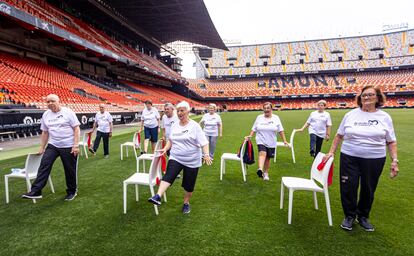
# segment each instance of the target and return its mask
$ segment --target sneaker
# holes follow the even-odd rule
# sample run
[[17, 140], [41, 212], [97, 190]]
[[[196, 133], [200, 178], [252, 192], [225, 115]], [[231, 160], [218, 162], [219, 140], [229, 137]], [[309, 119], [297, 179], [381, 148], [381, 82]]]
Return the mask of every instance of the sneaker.
[[341, 226], [341, 228], [345, 230], [350, 231], [354, 228], [352, 227], [355, 220], [353, 217], [349, 216], [348, 216], [346, 217], [345, 217], [340, 226]]
[[24, 194], [20, 197], [27, 199], [41, 199], [42, 197], [42, 196], [41, 192], [36, 192], [30, 191], [32, 192], [29, 192], [25, 194]]
[[148, 199], [148, 202], [150, 202], [156, 205], [161, 205], [161, 197], [157, 194], [152, 197]]
[[190, 213], [191, 209], [190, 204], [188, 203], [184, 203], [186, 204], [183, 204], [182, 210], [183, 214], [187, 214]]
[[258, 169], [257, 172], [258, 177], [263, 178], [263, 171], [260, 169]]
[[269, 181], [270, 179], [268, 173], [269, 172], [265, 172], [263, 175], [263, 180], [265, 181]]
[[368, 218], [364, 217], [360, 217], [357, 219], [359, 224], [365, 231], [372, 232], [374, 231], [374, 226], [369, 222]]
[[94, 149], [92, 148], [87, 149], [90, 150], [88, 151], [94, 155], [96, 155], [96, 153]]
[[104, 155], [104, 158], [107, 159], [109, 158], [109, 155]]
[[72, 201], [77, 195], [76, 191], [75, 193], [67, 194], [65, 198], [64, 197], [64, 201]]

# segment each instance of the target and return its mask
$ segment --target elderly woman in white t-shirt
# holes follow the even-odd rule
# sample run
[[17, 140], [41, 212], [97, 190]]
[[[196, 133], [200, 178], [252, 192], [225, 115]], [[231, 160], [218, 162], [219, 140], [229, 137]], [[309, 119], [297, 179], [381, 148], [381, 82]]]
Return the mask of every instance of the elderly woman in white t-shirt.
[[204, 129], [203, 130], [207, 138], [209, 143], [209, 148], [210, 156], [213, 160], [218, 137], [222, 137], [222, 122], [221, 118], [216, 112], [216, 105], [214, 104], [209, 104], [208, 109], [208, 113], [204, 114], [200, 122], [200, 125], [204, 125]]
[[298, 131], [303, 132], [305, 128], [309, 128], [310, 140], [310, 156], [315, 157], [321, 150], [324, 138], [327, 142], [330, 137], [331, 128], [332, 124], [331, 118], [329, 113], [325, 111], [326, 105], [327, 104], [325, 100], [321, 100], [317, 102], [317, 111], [312, 112], [304, 125], [301, 129], [298, 129]]
[[285, 145], [289, 145], [287, 141], [285, 136], [283, 127], [280, 120], [278, 116], [272, 113], [272, 105], [269, 101], [263, 104], [263, 114], [259, 115], [256, 119], [253, 125], [250, 135], [246, 137], [248, 139], [252, 137], [255, 132], [256, 134], [256, 141], [258, 148], [258, 166], [257, 175], [264, 180], [267, 181], [269, 180], [269, 175], [268, 173], [270, 165], [270, 159], [274, 157], [277, 140], [277, 132], [280, 135]]
[[[341, 225], [344, 230], [352, 230], [354, 222], [356, 218], [363, 229], [367, 231], [374, 231], [374, 227], [368, 220], [370, 211], [373, 203], [375, 191], [386, 160], [386, 148], [388, 148], [391, 159], [390, 177], [393, 178], [398, 175], [397, 144], [392, 121], [389, 114], [379, 109], [385, 102], [385, 97], [379, 89], [372, 86], [365, 86], [357, 97], [357, 103], [359, 107], [349, 112], [344, 116], [331, 147], [329, 153], [325, 156], [325, 160], [334, 155], [339, 144], [342, 142], [340, 160], [340, 189], [342, 205], [345, 217]], [[360, 186], [359, 197], [358, 201], [358, 187]]]
[[198, 171], [202, 164], [202, 158], [207, 165], [211, 165], [212, 161], [209, 154], [208, 142], [204, 133], [199, 124], [189, 118], [190, 106], [187, 102], [183, 101], [176, 106], [179, 122], [171, 126], [171, 132], [165, 146], [160, 152], [165, 155], [167, 151], [170, 150], [170, 155], [166, 173], [163, 177], [156, 195], [148, 199], [149, 202], [159, 205], [161, 204], [161, 197], [169, 187], [173, 184], [179, 173], [183, 170], [182, 186], [185, 190], [184, 201], [182, 211], [184, 214], [188, 214], [191, 210], [189, 202], [195, 186]]

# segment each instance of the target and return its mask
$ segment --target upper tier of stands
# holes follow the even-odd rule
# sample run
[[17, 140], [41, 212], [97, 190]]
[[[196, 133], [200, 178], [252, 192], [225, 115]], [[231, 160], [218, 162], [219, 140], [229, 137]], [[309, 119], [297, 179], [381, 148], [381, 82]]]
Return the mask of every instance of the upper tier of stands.
[[[221, 109], [225, 108], [230, 111], [258, 110], [261, 110], [264, 103], [267, 102], [271, 102], [276, 109], [284, 110], [285, 109], [315, 109], [317, 100], [313, 99], [284, 99], [282, 100], [273, 100], [239, 101], [219, 101], [214, 103]], [[357, 107], [355, 99], [350, 98], [332, 98], [328, 99], [324, 99], [327, 101], [327, 109], [336, 108], [353, 108]], [[388, 98], [384, 106], [385, 107], [414, 107], [414, 97], [400, 96], [402, 97], [392, 97]]]
[[[152, 100], [154, 104], [163, 104], [169, 101], [174, 103], [185, 98], [164, 88], [139, 85], [131, 82], [125, 82], [131, 86], [138, 89], [143, 93], [136, 93], [128, 91], [112, 90], [107, 90], [89, 83], [53, 66], [48, 65], [39, 61], [20, 57], [0, 52], [0, 91], [4, 96], [4, 104], [12, 103], [17, 104], [23, 104], [27, 106], [35, 106], [42, 109], [46, 109], [45, 97], [51, 93], [59, 95], [62, 103], [72, 108], [77, 112], [95, 112], [97, 109], [97, 104], [104, 103], [108, 104], [109, 111], [114, 112], [137, 111], [142, 110], [143, 106], [142, 102], [148, 99]], [[192, 101], [192, 105], [196, 107], [203, 106], [199, 103]]]
[[142, 67], [146, 67], [177, 79], [181, 79], [180, 75], [155, 58], [142, 53], [128, 45], [120, 42], [110, 37], [101, 31], [66, 13], [49, 4], [43, 0], [27, 0], [23, 1], [19, 0], [2, 0], [17, 8], [32, 15], [49, 23], [59, 27], [96, 45], [111, 51], [119, 55], [138, 63]]
[[[256, 45], [236, 46], [230, 46], [228, 52], [223, 50], [213, 49], [213, 54], [212, 58], [203, 58], [202, 63], [207, 66], [206, 71], [209, 76], [220, 76], [262, 74], [267, 74], [289, 72], [307, 72], [325, 70], [335, 70], [360, 69], [397, 66], [410, 65], [414, 65], [414, 30], [376, 35], [354, 37], [280, 43]], [[283, 61], [286, 65], [281, 65]]]
[[[414, 91], [414, 70], [410, 69], [408, 70], [398, 70], [392, 71], [370, 72], [343, 73], [336, 76], [322, 75], [293, 76], [269, 78], [253, 78], [226, 80], [210, 80], [206, 79], [196, 80], [189, 80], [189, 88], [202, 97], [235, 97], [258, 96], [275, 96], [292, 95], [315, 94], [322, 94], [357, 93], [363, 86], [372, 85], [380, 87], [384, 92], [403, 91]], [[260, 83], [264, 84], [261, 86], [257, 85]]]

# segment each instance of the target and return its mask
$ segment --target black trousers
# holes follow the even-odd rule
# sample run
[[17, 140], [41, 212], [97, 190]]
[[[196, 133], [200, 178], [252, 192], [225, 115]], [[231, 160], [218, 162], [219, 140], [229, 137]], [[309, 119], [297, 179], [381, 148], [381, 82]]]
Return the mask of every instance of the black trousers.
[[311, 155], [313, 151], [315, 157], [321, 150], [322, 145], [324, 138], [318, 136], [314, 134], [310, 134], [310, 149]]
[[60, 157], [63, 165], [65, 174], [67, 190], [67, 194], [71, 194], [77, 192], [77, 157], [70, 153], [72, 148], [58, 148], [50, 144], [48, 144], [42, 158], [36, 179], [32, 185], [31, 191], [35, 192], [39, 192], [43, 189], [46, 184], [54, 163], [57, 158]]
[[93, 149], [96, 152], [99, 147], [101, 139], [101, 138], [103, 139], [104, 151], [104, 155], [109, 155], [109, 133], [105, 133], [103, 132], [97, 131], [96, 137], [94, 142]]
[[191, 168], [184, 165], [174, 160], [169, 160], [168, 163], [166, 173], [163, 177], [162, 180], [171, 184], [172, 185], [180, 172], [183, 170], [183, 175], [182, 186], [186, 192], [193, 192], [195, 187], [197, 177], [199, 168]]
[[[369, 159], [350, 156], [341, 152], [340, 159], [340, 189], [342, 206], [345, 216], [357, 217], [364, 217], [368, 218], [374, 199], [374, 194], [380, 177], [385, 163], [385, 158]], [[358, 201], [358, 188], [360, 184], [359, 199]]]

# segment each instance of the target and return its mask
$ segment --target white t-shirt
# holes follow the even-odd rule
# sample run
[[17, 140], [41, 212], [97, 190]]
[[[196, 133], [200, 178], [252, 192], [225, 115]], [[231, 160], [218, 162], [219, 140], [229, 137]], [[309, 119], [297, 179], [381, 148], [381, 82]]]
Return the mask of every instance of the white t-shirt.
[[74, 128], [80, 125], [80, 123], [75, 113], [70, 109], [62, 106], [60, 111], [55, 113], [50, 110], [48, 110], [43, 114], [41, 122], [41, 130], [49, 132], [49, 139], [48, 143], [58, 148], [68, 148], [73, 147], [74, 143]]
[[202, 151], [201, 147], [207, 145], [208, 143], [207, 139], [203, 131], [198, 123], [192, 120], [190, 120], [188, 124], [182, 127], [178, 122], [173, 125], [172, 124], [170, 138], [172, 145], [170, 153], [170, 158], [188, 167], [192, 168], [196, 168], [202, 166]]
[[284, 130], [279, 117], [276, 115], [272, 114], [272, 116], [268, 118], [265, 117], [263, 113], [256, 118], [256, 119], [253, 125], [252, 130], [257, 133], [256, 134], [256, 143], [259, 145], [263, 145], [269, 148], [275, 148], [277, 143], [276, 138], [276, 133], [280, 132]]
[[386, 143], [389, 142], [396, 141], [392, 120], [389, 114], [381, 110], [377, 110], [376, 112], [365, 112], [358, 108], [346, 113], [338, 129], [337, 133], [344, 136], [341, 151], [343, 153], [352, 156], [371, 159], [374, 158], [381, 158], [386, 156]]
[[110, 113], [106, 111], [102, 114], [103, 113], [99, 112], [95, 115], [95, 124], [96, 122], [98, 126], [97, 130], [104, 133], [109, 133], [110, 131], [110, 123], [113, 122], [113, 119]]
[[167, 117], [168, 116], [164, 114], [162, 118], [161, 125], [161, 127], [165, 129], [165, 133], [164, 135], [166, 139], [170, 139], [169, 138], [171, 132], [171, 129], [172, 125], [179, 122], [179, 121], [178, 117], [174, 114], [173, 115], [171, 118]]
[[203, 131], [205, 132], [206, 136], [213, 136], [217, 137], [218, 135], [218, 125], [222, 125], [222, 121], [220, 116], [216, 113], [215, 113], [211, 115], [210, 113], [205, 113], [207, 114], [204, 114], [200, 122], [204, 122], [204, 127]]
[[307, 121], [308, 125], [309, 123], [309, 129], [308, 127], [309, 134], [314, 134], [322, 138], [326, 138], [327, 126], [332, 126], [332, 123], [331, 118], [329, 113], [325, 111], [321, 112], [317, 111], [313, 111], [310, 115]]
[[142, 114], [141, 118], [143, 119], [144, 123], [144, 127], [150, 128], [154, 128], [158, 126], [158, 120], [160, 117], [158, 110], [154, 107], [150, 107], [152, 108], [149, 110], [145, 107], [143, 111], [142, 110]]

